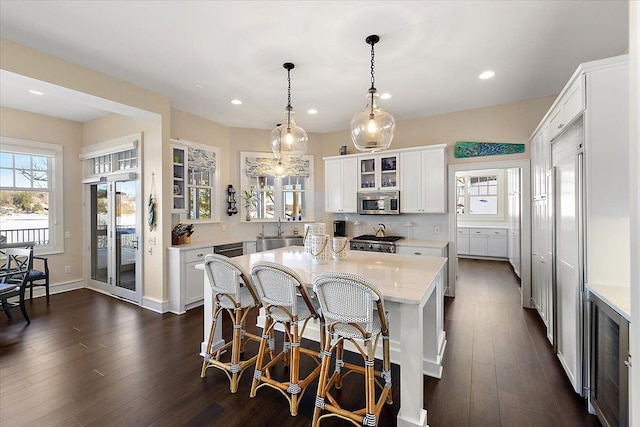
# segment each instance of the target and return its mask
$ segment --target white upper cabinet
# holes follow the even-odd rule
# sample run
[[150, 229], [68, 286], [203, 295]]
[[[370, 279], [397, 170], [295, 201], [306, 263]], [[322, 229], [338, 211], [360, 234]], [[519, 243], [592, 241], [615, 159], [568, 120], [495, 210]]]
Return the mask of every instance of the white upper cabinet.
[[325, 160], [325, 211], [339, 213], [357, 213], [357, 205], [358, 159], [354, 157], [345, 157], [343, 158], [334, 158]]
[[445, 145], [439, 145], [433, 148], [425, 148], [414, 151], [404, 151], [400, 153], [400, 179], [401, 183], [400, 200], [400, 212], [405, 213], [446, 213], [446, 168]]
[[358, 191], [364, 192], [369, 191], [377, 191], [386, 190], [393, 191], [398, 190], [399, 186], [398, 179], [398, 157], [397, 153], [388, 153], [372, 156], [358, 156], [359, 165], [358, 186]]
[[186, 196], [187, 192], [186, 177], [187, 166], [186, 147], [172, 145], [172, 152], [173, 192], [172, 201], [173, 199], [172, 213], [187, 213], [187, 208]]
[[579, 76], [570, 85], [563, 94], [550, 116], [550, 139], [554, 138], [559, 133], [576, 117], [584, 110], [584, 76]]

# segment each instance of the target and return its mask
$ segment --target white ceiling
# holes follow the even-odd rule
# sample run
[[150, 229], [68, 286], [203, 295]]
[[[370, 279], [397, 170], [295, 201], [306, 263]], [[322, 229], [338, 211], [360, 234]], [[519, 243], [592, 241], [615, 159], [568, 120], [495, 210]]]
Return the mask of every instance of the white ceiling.
[[[370, 84], [370, 47], [365, 42], [366, 35], [377, 34], [382, 38], [376, 46], [376, 88], [393, 96], [380, 105], [401, 120], [523, 100], [558, 93], [579, 63], [625, 53], [628, 45], [628, 1], [619, 1], [181, 1], [22, 1], [0, 1], [0, 36], [38, 50], [169, 96], [172, 107], [230, 126], [269, 129], [281, 122], [286, 100], [286, 72], [281, 65], [292, 61], [292, 103], [297, 112], [296, 122], [308, 131], [323, 132], [346, 129], [352, 116], [365, 107], [364, 97]], [[0, 105], [85, 122], [114, 109], [96, 99], [79, 102], [59, 88], [39, 97], [25, 91], [37, 83], [3, 71], [0, 75]], [[478, 80], [477, 75], [489, 68], [497, 73], [492, 80]], [[234, 97], [244, 101], [239, 107], [229, 104]], [[312, 107], [319, 111], [313, 116], [305, 112]], [[196, 84], [207, 86], [197, 90]]]

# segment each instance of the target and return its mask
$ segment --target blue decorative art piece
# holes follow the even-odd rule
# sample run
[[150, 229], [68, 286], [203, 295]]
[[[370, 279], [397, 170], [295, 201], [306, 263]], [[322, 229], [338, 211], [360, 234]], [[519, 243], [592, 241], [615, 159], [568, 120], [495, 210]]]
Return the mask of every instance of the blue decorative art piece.
[[454, 154], [454, 158], [463, 158], [483, 156], [497, 155], [523, 153], [525, 152], [525, 145], [517, 143], [500, 143], [459, 141], [455, 143]]

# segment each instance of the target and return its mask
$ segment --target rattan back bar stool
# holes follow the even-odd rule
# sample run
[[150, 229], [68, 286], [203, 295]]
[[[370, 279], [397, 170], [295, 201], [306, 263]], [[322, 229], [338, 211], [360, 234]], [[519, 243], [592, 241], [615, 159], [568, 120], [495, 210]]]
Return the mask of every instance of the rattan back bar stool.
[[[313, 289], [318, 298], [327, 327], [327, 337], [324, 348], [312, 425], [317, 427], [322, 419], [330, 417], [337, 417], [345, 419], [356, 425], [377, 426], [380, 413], [385, 403], [392, 404], [390, 359], [389, 350], [389, 327], [382, 294], [373, 283], [359, 276], [339, 273], [324, 273], [315, 277]], [[343, 408], [331, 393], [333, 388], [341, 389], [343, 378], [354, 371], [365, 375], [365, 407], [354, 410]], [[344, 362], [344, 339], [351, 341], [364, 360], [364, 367]], [[383, 350], [382, 371], [375, 371], [374, 366], [376, 348], [380, 337], [382, 337]], [[330, 374], [329, 369], [334, 349], [336, 356], [334, 372]], [[377, 388], [382, 389], [377, 399]]]
[[[310, 383], [320, 374], [320, 351], [301, 347], [301, 338], [310, 319], [320, 318], [321, 341], [324, 341], [324, 325], [320, 314], [305, 290], [302, 279], [292, 270], [282, 265], [269, 262], [257, 262], [253, 267], [251, 272], [255, 286], [265, 311], [266, 317], [251, 390], [250, 396], [255, 397], [257, 390], [264, 386], [274, 388], [284, 395], [289, 402], [291, 416], [297, 415], [299, 402]], [[300, 357], [304, 354], [312, 358], [316, 363], [315, 368], [304, 377], [300, 379]], [[274, 327], [280, 323], [284, 330], [284, 339], [283, 350], [276, 355], [275, 350]], [[272, 368], [281, 361], [289, 367], [289, 378], [276, 379], [272, 374]], [[271, 355], [271, 359], [266, 361], [267, 350]]]
[[[238, 383], [243, 371], [255, 363], [257, 355], [245, 360], [240, 360], [247, 340], [260, 341], [260, 336], [245, 332], [245, 321], [250, 309], [261, 305], [252, 283], [250, 275], [236, 262], [225, 256], [217, 254], [208, 254], [205, 258], [205, 270], [212, 290], [213, 300], [213, 316], [210, 333], [201, 373], [201, 377], [205, 378], [207, 368], [213, 367], [223, 370], [229, 379], [231, 393], [237, 393]], [[212, 347], [214, 334], [220, 315], [224, 310], [228, 313], [233, 325], [233, 339], [214, 351]], [[231, 349], [230, 361], [223, 361], [222, 355]]]

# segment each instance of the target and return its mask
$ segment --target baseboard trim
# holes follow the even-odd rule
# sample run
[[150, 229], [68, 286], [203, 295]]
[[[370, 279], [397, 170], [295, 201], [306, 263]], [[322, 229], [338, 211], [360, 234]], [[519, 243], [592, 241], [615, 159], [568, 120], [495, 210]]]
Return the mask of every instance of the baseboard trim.
[[168, 300], [162, 301], [154, 298], [148, 297], [142, 297], [141, 307], [142, 307], [151, 311], [162, 314], [166, 313], [170, 311], [170, 303]]
[[[49, 290], [51, 295], [85, 288], [84, 280], [83, 279], [76, 280], [58, 283], [54, 284], [50, 284]], [[37, 286], [33, 288], [33, 297], [35, 298], [46, 297], [46, 291], [44, 287]], [[29, 294], [30, 290], [27, 290], [25, 294], [25, 298], [29, 298]]]

